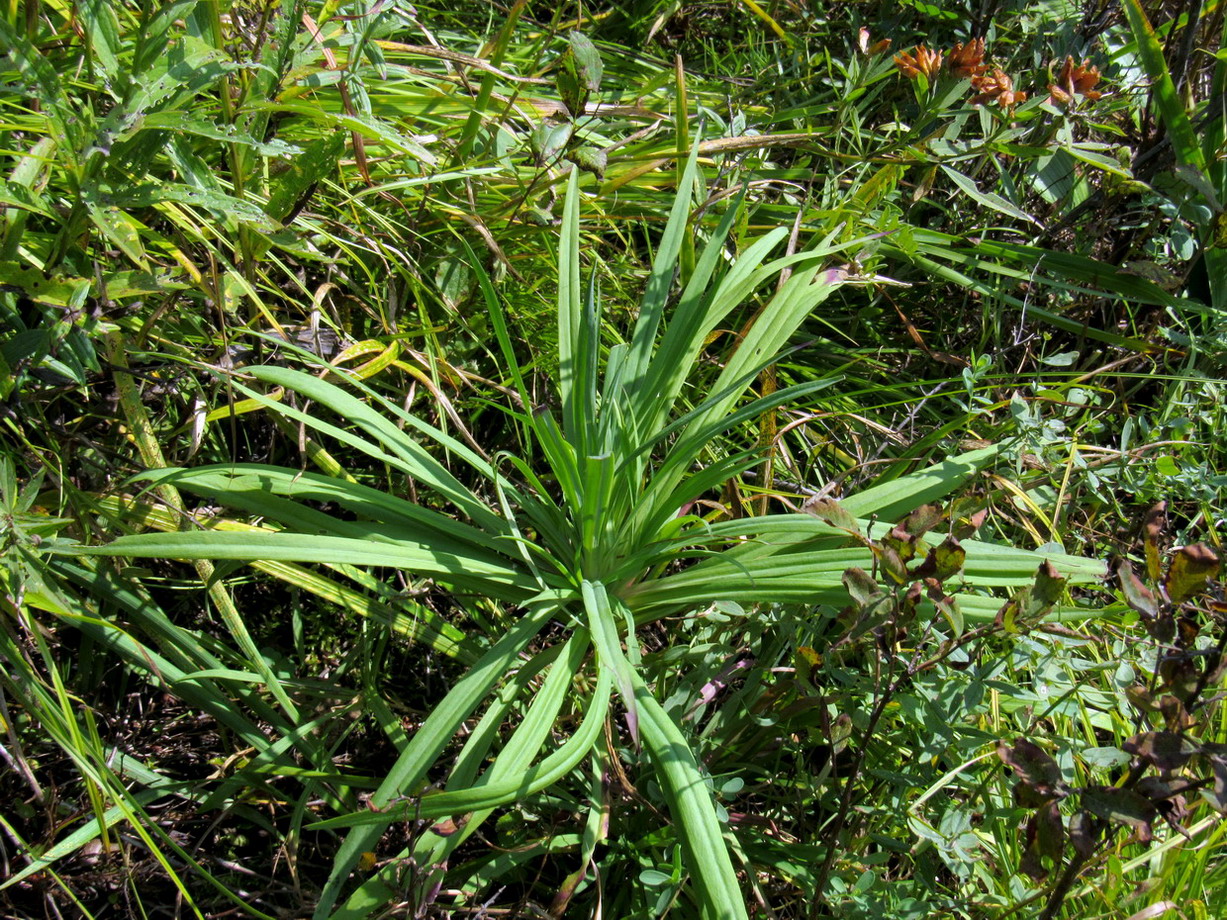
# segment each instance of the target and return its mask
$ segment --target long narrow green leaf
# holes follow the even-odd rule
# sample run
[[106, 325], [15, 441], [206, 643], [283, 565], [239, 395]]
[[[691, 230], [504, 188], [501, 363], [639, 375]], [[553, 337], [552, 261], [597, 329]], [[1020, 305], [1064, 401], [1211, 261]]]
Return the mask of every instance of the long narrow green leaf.
[[[441, 654], [472, 664], [477, 660], [476, 650], [466, 636], [440, 615], [413, 601], [400, 595], [401, 589], [385, 585], [364, 569], [348, 566], [332, 566], [368, 591], [372, 591], [384, 598], [382, 603], [317, 572], [290, 563], [255, 560], [251, 563], [253, 568], [267, 573], [298, 589], [306, 591], [354, 614], [380, 622], [408, 640], [425, 643]], [[99, 508], [128, 525], [152, 528], [167, 532], [177, 532], [181, 524], [180, 516], [160, 506], [108, 497], [99, 502]], [[210, 529], [241, 531], [260, 530], [255, 526], [227, 520], [210, 520]]]
[[463, 589], [487, 592], [492, 596], [518, 602], [536, 592], [536, 582], [517, 567], [482, 561], [469, 556], [458, 556], [433, 549], [430, 544], [400, 540], [389, 543], [343, 537], [273, 531], [240, 533], [205, 531], [186, 531], [170, 534], [140, 534], [121, 537], [103, 546], [76, 546], [54, 550], [79, 554], [152, 558], [306, 562], [399, 568], [423, 577], [434, 577]]
[[[634, 414], [641, 418], [646, 431], [654, 431], [672, 411], [677, 397], [701, 347], [705, 332], [712, 322], [712, 315], [725, 305], [716, 298], [725, 285], [709, 290], [709, 284], [724, 255], [724, 244], [744, 205], [744, 190], [729, 207], [704, 249], [669, 321], [666, 330], [650, 363], [640, 395], [647, 404], [634, 408]], [[771, 249], [771, 236], [780, 237], [777, 232], [753, 244], [736, 262], [740, 273], [748, 274]]]
[[[473, 792], [494, 784], [514, 782], [522, 785], [525, 777], [556, 725], [559, 714], [588, 652], [590, 641], [586, 630], [577, 628], [562, 647], [540, 688], [533, 694], [527, 712], [489, 768], [472, 783], [467, 780], [456, 789], [449, 783], [448, 793]], [[415, 854], [431, 854], [425, 859], [429, 865], [438, 865], [474, 834], [493, 811], [493, 806], [473, 810], [460, 833], [445, 837], [431, 834], [425, 835], [415, 848]]]
[[[744, 604], [783, 603], [846, 605], [848, 598], [842, 577], [850, 567], [872, 570], [876, 560], [869, 547], [853, 546], [840, 549], [814, 549], [804, 541], [786, 541], [775, 545], [760, 541], [745, 548], [738, 547], [702, 561], [677, 574], [641, 584], [625, 592], [625, 598], [640, 620], [649, 614], [654, 618], [669, 610], [693, 609], [722, 599]], [[1016, 588], [1031, 584], [1038, 566], [1047, 560], [1069, 581], [1082, 584], [1101, 583], [1108, 573], [1105, 563], [1060, 553], [1041, 553], [967, 540], [962, 544], [967, 553], [961, 582], [948, 585], [961, 600], [967, 597], [977, 614], [967, 619], [991, 620], [1004, 599], [985, 596], [983, 601], [974, 600], [977, 588]]]
[[1001, 444], [960, 454], [942, 461], [924, 470], [908, 474], [886, 483], [859, 490], [841, 501], [841, 505], [853, 516], [864, 519], [875, 517], [880, 521], [893, 523], [920, 506], [946, 497], [999, 456], [1002, 449]]
[[712, 794], [684, 735], [638, 677], [635, 692], [644, 746], [658, 775], [686, 857], [686, 863], [697, 888], [704, 920], [741, 920], [749, 917], [716, 813]]
[[[375, 538], [391, 540], [406, 536], [419, 542], [430, 534], [439, 537], [438, 548], [465, 552], [494, 561], [507, 547], [507, 539], [486, 533], [471, 526], [376, 489], [318, 473], [286, 469], [258, 464], [222, 464], [190, 468], [152, 471], [137, 478], [155, 484], [168, 483], [248, 513], [303, 531]], [[298, 503], [302, 501], [333, 503], [359, 517], [359, 521], [345, 520]]]
[[646, 374], [657, 339], [657, 335], [687, 229], [692, 190], [697, 172], [697, 162], [700, 145], [696, 137], [681, 175], [668, 222], [659, 242], [652, 269], [640, 306], [640, 311], [633, 333], [622, 374], [625, 386], [632, 393], [633, 405], [643, 401], [644, 396], [637, 394], [646, 384]]
[[[378, 809], [386, 809], [396, 797], [413, 792], [451, 739], [497, 681], [510, 670], [523, 651], [559, 608], [565, 598], [542, 599], [528, 606], [525, 614], [452, 689], [433, 710], [371, 798], [372, 805]], [[314, 913], [315, 920], [324, 920], [331, 915], [345, 882], [363, 852], [371, 850], [381, 834], [382, 826], [353, 828], [340, 847]]]
[[586, 418], [593, 408], [582, 403], [585, 388], [582, 376], [585, 367], [583, 333], [583, 297], [580, 274], [579, 197], [578, 169], [572, 171], [568, 184], [560, 233], [557, 312], [559, 361], [558, 384], [562, 407], [562, 426], [565, 437], [579, 455], [586, 455]]
[[[1208, 173], [1208, 165], [1221, 181], [1220, 150], [1212, 149], [1212, 157], [1208, 160], [1167, 66], [1162, 47], [1154, 30], [1138, 0], [1125, 0], [1124, 7], [1144, 69], [1151, 81], [1151, 94], [1180, 166], [1193, 172], [1194, 186], [1205, 184], [1207, 190], [1199, 196], [1212, 212], [1220, 212], [1224, 201], [1218, 200], [1227, 189], [1215, 188]], [[1204, 221], [1198, 228], [1204, 250], [1204, 256], [1214, 308], [1227, 309], [1227, 257], [1215, 235], [1215, 221]], [[1187, 29], [1195, 29], [1198, 23], [1188, 23]]]
[[638, 740], [638, 716], [634, 688], [635, 684], [633, 669], [623, 652], [616, 619], [611, 606], [611, 601], [603, 584], [584, 581], [581, 586], [582, 596], [592, 638], [602, 670], [609, 670], [627, 709], [628, 724], [633, 737]]
[[1179, 162], [1191, 166], [1204, 174], [1206, 165], [1197, 137], [1167, 66], [1162, 47], [1138, 0], [1124, 0], [1123, 5], [1143, 66], [1151, 82], [1151, 93]]
[[981, 191], [973, 179], [943, 164], [941, 168], [946, 174], [961, 190], [975, 201], [983, 206], [1030, 224], [1038, 224], [1034, 218], [996, 193]]
[[[481, 527], [491, 533], [505, 532], [505, 524], [479, 499], [423, 448], [372, 407], [336, 386], [305, 373], [288, 368], [268, 366], [246, 369], [258, 379], [293, 390], [312, 400], [327, 406], [339, 415], [379, 440], [399, 457], [409, 473], [426, 483], [462, 510]], [[311, 415], [273, 401], [251, 391], [246, 391], [254, 398], [259, 399], [272, 409], [317, 428], [369, 452], [370, 446], [332, 426], [326, 426]]]
[[[550, 673], [540, 695], [533, 697], [529, 711], [515, 733], [520, 736], [520, 742], [515, 742], [515, 734], [505, 749], [499, 753], [499, 760], [516, 758], [516, 749], [525, 739], [525, 726], [541, 723], [543, 712], [555, 702], [561, 706], [561, 698], [573, 674], [563, 678], [558, 665], [561, 654], [576, 647], [569, 641], [566, 646], [555, 645], [535, 655], [521, 666], [500, 688], [474, 729], [470, 731], [447, 782], [447, 788], [454, 791], [470, 789], [479, 781], [478, 774], [505, 723], [542, 669], [549, 667]], [[465, 817], [460, 830], [448, 835], [431, 830], [419, 837], [411, 848], [406, 848], [379, 872], [363, 881], [338, 910], [336, 917], [366, 916], [368, 905], [389, 901], [393, 897], [399, 873], [398, 865], [410, 859], [427, 873], [437, 875], [446, 864], [449, 854], [480, 826], [490, 812], [480, 812]], [[557, 710], [545, 718], [547, 733]], [[498, 762], [483, 778], [488, 778]]]
[[555, 784], [577, 767], [600, 738], [608, 711], [612, 686], [612, 671], [602, 671], [579, 728], [559, 749], [525, 771], [518, 777], [514, 776], [461, 790], [428, 794], [416, 802], [397, 806], [382, 814], [373, 814], [369, 809], [315, 823], [309, 826], [315, 830], [333, 829], [370, 824], [386, 825], [388, 815], [397, 820], [434, 820], [507, 805], [522, 800]]
[[[829, 296], [846, 278], [846, 272], [835, 268], [822, 270], [815, 266], [797, 269], [756, 320], [712, 386], [713, 391], [724, 391], [736, 381], [745, 379], [750, 371], [776, 356], [811, 310]], [[723, 416], [741, 395], [734, 389], [691, 422], [679, 442], [695, 442], [711, 417]]]

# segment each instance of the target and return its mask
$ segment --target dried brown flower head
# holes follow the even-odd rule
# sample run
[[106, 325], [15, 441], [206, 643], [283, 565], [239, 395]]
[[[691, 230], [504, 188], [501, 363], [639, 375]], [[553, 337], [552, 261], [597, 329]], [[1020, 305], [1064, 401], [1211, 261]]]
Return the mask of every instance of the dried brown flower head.
[[1090, 66], [1090, 60], [1085, 60], [1080, 64], [1076, 64], [1072, 56], [1067, 56], [1055, 83], [1049, 84], [1050, 95], [1049, 102], [1054, 105], [1067, 106], [1075, 102], [1075, 97], [1080, 95], [1091, 101], [1101, 98], [1102, 94], [1094, 89], [1100, 79], [1100, 73], [1097, 67]]
[[910, 52], [905, 52], [895, 55], [894, 60], [896, 66], [903, 75], [910, 79], [916, 79], [922, 74], [931, 82], [935, 79], [940, 70], [942, 59], [942, 53], [928, 50], [925, 45], [921, 44]]
[[956, 43], [948, 55], [946, 61], [947, 67], [955, 77], [961, 79], [978, 77], [984, 73], [986, 69], [984, 62], [985, 48], [984, 39], [976, 38], [965, 45], [961, 43]]
[[1027, 99], [1027, 93], [1014, 89], [1012, 79], [999, 68], [994, 68], [992, 72], [972, 79], [972, 86], [978, 93], [969, 100], [972, 105], [983, 105], [994, 101], [1007, 111]]
[[870, 43], [870, 32], [866, 27], [860, 27], [858, 35], [858, 47], [860, 51], [868, 56], [874, 56], [882, 53], [890, 47], [892, 40], [888, 38], [879, 40], [875, 42]]

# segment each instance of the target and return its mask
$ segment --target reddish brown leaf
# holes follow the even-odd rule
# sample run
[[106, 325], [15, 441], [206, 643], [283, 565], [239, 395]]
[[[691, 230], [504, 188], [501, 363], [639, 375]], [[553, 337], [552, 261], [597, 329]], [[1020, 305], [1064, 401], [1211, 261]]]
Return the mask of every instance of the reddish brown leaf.
[[1202, 543], [1184, 546], [1175, 553], [1164, 581], [1164, 587], [1172, 604], [1181, 604], [1205, 590], [1207, 580], [1217, 577], [1220, 565], [1218, 556], [1210, 547]]
[[898, 525], [896, 529], [913, 538], [919, 538], [943, 521], [945, 515], [940, 504], [926, 504], [912, 511]]
[[1125, 694], [1130, 703], [1141, 712], [1155, 712], [1159, 708], [1155, 703], [1149, 689], [1139, 684], [1131, 686], [1125, 690]]
[[1118, 567], [1117, 574], [1122, 592], [1128, 605], [1142, 616], [1148, 622], [1154, 620], [1159, 614], [1159, 603], [1152, 591], [1138, 578], [1131, 565], [1126, 561], [1122, 561]]
[[451, 818], [447, 818], [431, 827], [431, 831], [436, 834], [443, 837], [449, 837], [453, 835], [463, 827], [467, 822], [467, 816], [463, 816], [458, 820]]
[[1024, 828], [1025, 849], [1018, 869], [1037, 881], [1042, 880], [1055, 868], [1059, 868], [1064, 847], [1066, 833], [1058, 802], [1054, 800], [1042, 804], [1028, 820]]
[[883, 594], [877, 582], [866, 572], [858, 567], [852, 567], [844, 571], [842, 579], [844, 585], [853, 599], [862, 606], [867, 605]]
[[959, 539], [967, 539], [973, 537], [986, 520], [988, 512], [988, 508], [982, 508], [965, 518], [960, 520], [954, 527], [954, 535]]
[[891, 549], [897, 554], [902, 563], [909, 563], [916, 555], [919, 547], [917, 538], [902, 532], [898, 526], [882, 539], [882, 547]]
[[1069, 837], [1075, 851], [1080, 858], [1087, 859], [1094, 853], [1098, 831], [1090, 814], [1086, 810], [1080, 811], [1071, 818], [1069, 828]]
[[1187, 809], [1185, 799], [1180, 793], [1187, 790], [1189, 784], [1185, 783], [1175, 786], [1155, 776], [1151, 775], [1142, 778], [1135, 787], [1136, 791], [1150, 800], [1160, 815], [1171, 824], [1187, 815]]
[[1189, 700], [1198, 687], [1200, 680], [1200, 672], [1188, 654], [1174, 654], [1166, 657], [1159, 662], [1158, 673], [1162, 681], [1162, 689], [1169, 691], [1183, 701]]
[[1167, 527], [1167, 501], [1161, 501], [1150, 509], [1143, 524], [1144, 550], [1148, 574], [1152, 582], [1157, 583], [1161, 575], [1160, 556], [1160, 542]]
[[1082, 790], [1081, 799], [1083, 807], [1095, 815], [1110, 821], [1125, 824], [1133, 828], [1144, 842], [1149, 841], [1151, 832], [1150, 822], [1154, 819], [1156, 811], [1152, 803], [1147, 799], [1133, 790], [1110, 786], [1092, 786]]
[[1033, 819], [1036, 825], [1036, 844], [1041, 856], [1048, 858], [1058, 865], [1065, 845], [1066, 832], [1058, 801], [1053, 800], [1038, 810]]
[[1203, 794], [1212, 807], [1221, 812], [1227, 812], [1227, 755], [1217, 755], [1210, 758], [1210, 764], [1214, 779], [1213, 790]]
[[1034, 829], [1029, 822], [1025, 829], [1024, 840], [1026, 844], [1018, 866], [1019, 872], [1028, 876], [1033, 880], [1037, 882], [1041, 881], [1047, 876], [1048, 872], [1034, 843]]
[[1007, 746], [1003, 740], [997, 743], [997, 754], [1004, 764], [1011, 769], [1021, 781], [1039, 791], [1054, 790], [1062, 784], [1060, 769], [1053, 758], [1032, 742], [1024, 738], [1020, 738], [1015, 741], [1013, 746]]
[[1190, 728], [1195, 724], [1195, 720], [1187, 711], [1183, 703], [1176, 697], [1170, 694], [1162, 697], [1159, 703], [1159, 711], [1164, 715], [1167, 731], [1172, 732], [1179, 732]]
[[1196, 620], [1190, 617], [1182, 617], [1176, 620], [1177, 632], [1177, 644], [1182, 648], [1192, 648], [1200, 632], [1200, 626]]
[[1187, 763], [1198, 751], [1197, 745], [1180, 734], [1168, 731], [1161, 732], [1149, 732], [1138, 734], [1125, 741], [1121, 746], [1124, 751], [1140, 758], [1164, 771], [1175, 770]]
[[855, 517], [844, 509], [840, 503], [830, 498], [817, 498], [806, 501], [802, 507], [802, 511], [815, 516], [832, 526], [848, 532], [859, 537], [862, 533]]
[[913, 573], [916, 578], [932, 578], [939, 582], [944, 582], [961, 572], [966, 558], [966, 552], [957, 539], [949, 535], [941, 544], [930, 550], [925, 560]]
[[1042, 807], [1049, 802], [1060, 798], [1063, 794], [1048, 786], [1033, 786], [1023, 781], [1014, 786], [1013, 795], [1015, 803], [1022, 808], [1032, 809]]

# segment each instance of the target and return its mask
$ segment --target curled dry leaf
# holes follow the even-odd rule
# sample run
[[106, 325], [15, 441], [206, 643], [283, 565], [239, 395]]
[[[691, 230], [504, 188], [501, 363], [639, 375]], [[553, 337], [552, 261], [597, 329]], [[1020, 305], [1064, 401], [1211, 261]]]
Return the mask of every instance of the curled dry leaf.
[[1158, 582], [1161, 573], [1160, 560], [1160, 546], [1167, 527], [1167, 501], [1160, 501], [1150, 508], [1142, 525], [1144, 548], [1147, 570], [1152, 582]]

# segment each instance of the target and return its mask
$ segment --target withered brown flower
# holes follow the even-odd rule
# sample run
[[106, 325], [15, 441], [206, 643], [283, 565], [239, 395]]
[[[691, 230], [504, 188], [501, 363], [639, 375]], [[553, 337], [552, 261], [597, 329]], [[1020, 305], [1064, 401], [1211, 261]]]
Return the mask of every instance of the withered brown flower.
[[955, 77], [961, 79], [978, 77], [985, 72], [986, 66], [983, 62], [985, 53], [985, 46], [983, 38], [976, 38], [965, 45], [957, 42], [947, 57], [946, 62], [948, 68]]
[[868, 56], [874, 56], [882, 53], [890, 47], [892, 40], [888, 38], [883, 39], [870, 43], [870, 32], [866, 27], [860, 27], [858, 35], [858, 47], [860, 51]]
[[1002, 108], [1008, 110], [1027, 99], [1028, 93], [1014, 89], [1012, 79], [999, 68], [994, 68], [992, 72], [972, 79], [972, 86], [978, 93], [969, 100], [972, 105], [981, 105], [996, 101]]
[[894, 60], [896, 66], [903, 75], [910, 79], [917, 79], [922, 73], [931, 83], [940, 71], [942, 60], [942, 53], [928, 50], [922, 43], [910, 52], [905, 52], [895, 55]]
[[1101, 98], [1102, 94], [1094, 89], [1100, 79], [1100, 73], [1097, 67], [1090, 66], [1090, 61], [1084, 59], [1081, 64], [1077, 64], [1072, 56], [1067, 56], [1055, 83], [1049, 84], [1050, 95], [1049, 102], [1054, 105], [1067, 106], [1075, 102], [1075, 97], [1079, 95], [1091, 101]]

